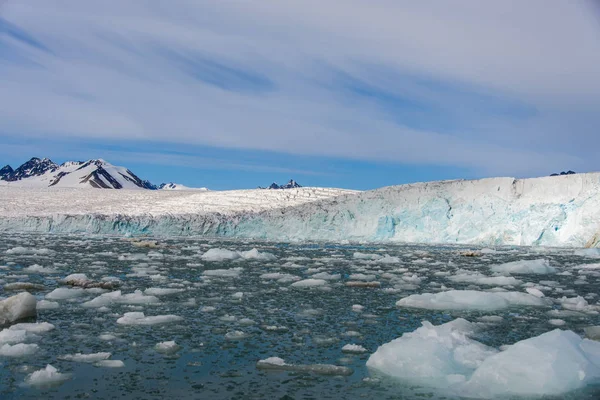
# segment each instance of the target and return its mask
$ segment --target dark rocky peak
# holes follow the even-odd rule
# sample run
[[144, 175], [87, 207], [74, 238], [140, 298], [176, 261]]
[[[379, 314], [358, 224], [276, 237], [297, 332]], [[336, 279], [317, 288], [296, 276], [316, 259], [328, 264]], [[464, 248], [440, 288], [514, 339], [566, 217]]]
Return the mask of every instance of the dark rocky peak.
[[[284, 185], [280, 185], [276, 183], [272, 183], [267, 189], [276, 190], [280, 189], [284, 189], [301, 188], [302, 186], [298, 184], [295, 180], [291, 179], [288, 183]], [[258, 187], [261, 188], [262, 190], [262, 187]]]
[[7, 165], [0, 169], [0, 180], [5, 180], [14, 172], [13, 168], [9, 165]]
[[14, 181], [19, 180], [30, 177], [43, 175], [50, 171], [54, 171], [59, 168], [59, 166], [47, 158], [40, 159], [36, 157], [34, 157], [22, 165], [12, 172], [7, 180]]

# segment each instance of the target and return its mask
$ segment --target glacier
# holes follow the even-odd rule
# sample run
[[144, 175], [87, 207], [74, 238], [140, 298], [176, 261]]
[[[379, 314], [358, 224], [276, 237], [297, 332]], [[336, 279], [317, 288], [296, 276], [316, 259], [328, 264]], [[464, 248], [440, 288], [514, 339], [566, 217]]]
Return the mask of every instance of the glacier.
[[228, 237], [288, 241], [335, 241], [460, 244], [491, 246], [508, 245], [573, 247], [598, 247], [600, 240], [600, 172], [526, 179], [500, 178], [430, 182], [387, 187], [363, 192], [321, 188], [300, 188], [283, 191], [246, 190], [212, 192], [182, 191], [106, 191], [90, 193], [82, 190], [0, 187], [0, 231], [9, 232], [122, 234], [133, 235]]

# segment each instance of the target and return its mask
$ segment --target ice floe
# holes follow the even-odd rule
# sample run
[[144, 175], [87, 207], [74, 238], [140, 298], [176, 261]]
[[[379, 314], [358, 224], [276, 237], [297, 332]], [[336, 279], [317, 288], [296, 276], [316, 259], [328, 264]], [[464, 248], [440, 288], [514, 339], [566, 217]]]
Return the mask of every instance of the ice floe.
[[23, 292], [16, 295], [0, 301], [0, 326], [3, 325], [14, 322], [20, 319], [36, 316], [36, 308], [37, 302], [34, 296], [26, 292]]
[[512, 344], [500, 352], [496, 349], [485, 345], [472, 338], [483, 326], [461, 319], [456, 320], [437, 326], [424, 322], [422, 327], [378, 348], [367, 362], [367, 366], [386, 375], [421, 385], [443, 388], [461, 396], [480, 398], [493, 398], [512, 395], [531, 396], [556, 395], [600, 383], [600, 343], [582, 339], [571, 331], [556, 330]]
[[143, 312], [128, 312], [118, 319], [116, 323], [123, 325], [129, 325], [134, 326], [139, 325], [143, 326], [148, 325], [154, 325], [182, 321], [183, 319], [182, 317], [174, 315], [167, 315], [147, 316], [147, 318]]
[[452, 290], [444, 292], [416, 294], [403, 298], [395, 304], [400, 307], [419, 308], [435, 310], [472, 310], [489, 311], [498, 310], [514, 306], [536, 306], [538, 307], [550, 305], [547, 301], [527, 293], [517, 292], [485, 292], [470, 290]]
[[490, 268], [494, 272], [506, 274], [554, 274], [557, 272], [556, 268], [552, 267], [548, 259], [538, 259], [534, 260], [524, 260], [511, 262], [493, 266]]
[[345, 376], [352, 375], [353, 371], [351, 368], [326, 364], [313, 364], [309, 365], [291, 364], [287, 364], [283, 359], [276, 357], [271, 357], [257, 362], [257, 368], [261, 369], [300, 372], [313, 373], [323, 375], [334, 375]]

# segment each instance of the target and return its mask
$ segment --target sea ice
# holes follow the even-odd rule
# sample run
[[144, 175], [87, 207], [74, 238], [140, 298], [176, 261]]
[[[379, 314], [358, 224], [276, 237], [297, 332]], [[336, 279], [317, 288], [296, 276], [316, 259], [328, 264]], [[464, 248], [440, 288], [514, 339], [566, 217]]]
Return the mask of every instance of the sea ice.
[[290, 286], [297, 288], [307, 288], [323, 286], [327, 285], [327, 281], [322, 279], [306, 279], [299, 281], [295, 282]]
[[124, 362], [120, 360], [101, 360], [94, 363], [94, 366], [98, 367], [111, 368], [121, 368], [125, 366]]
[[128, 325], [143, 325], [141, 326], [149, 325], [164, 324], [166, 323], [182, 321], [183, 319], [182, 317], [173, 315], [166, 315], [150, 316], [146, 317], [143, 312], [127, 312], [123, 316], [117, 320], [117, 324]]
[[447, 389], [461, 396], [479, 398], [494, 398], [514, 395], [523, 396], [556, 395], [600, 383], [600, 343], [581, 338], [571, 331], [556, 330], [507, 346], [502, 353], [471, 338], [482, 327], [462, 319], [456, 320], [437, 326], [424, 322], [422, 327], [378, 348], [367, 362], [367, 366], [384, 374], [417, 384]]
[[545, 259], [538, 259], [534, 260], [524, 260], [511, 262], [493, 266], [490, 269], [494, 272], [506, 274], [554, 274], [558, 271], [550, 265], [549, 260]]
[[48, 387], [58, 385], [69, 379], [70, 379], [70, 374], [61, 373], [55, 368], [51, 365], [47, 365], [45, 369], [42, 369], [34, 372], [26, 378], [25, 382], [27, 385], [39, 387]]
[[36, 308], [37, 302], [34, 296], [26, 292], [23, 292], [16, 295], [0, 301], [0, 326], [3, 325], [14, 322], [20, 319], [36, 316]]
[[219, 277], [235, 278], [239, 277], [242, 272], [243, 272], [243, 268], [239, 267], [237, 268], [225, 269], [205, 270], [202, 274], [206, 276]]
[[498, 310], [514, 306], [545, 306], [549, 304], [546, 301], [530, 294], [519, 292], [484, 292], [469, 290], [452, 290], [448, 292], [415, 294], [404, 298], [398, 301], [396, 305], [402, 307], [419, 308], [435, 310], [472, 310], [489, 311]]
[[166, 342], [161, 342], [156, 344], [154, 349], [158, 352], [165, 353], [165, 354], [174, 353], [178, 351], [181, 347], [182, 346], [177, 345], [175, 341], [164, 341]]
[[55, 288], [51, 293], [46, 294], [45, 298], [51, 300], [62, 300], [79, 297], [85, 295], [85, 290], [80, 288]]
[[105, 352], [101, 352], [97, 353], [89, 354], [84, 354], [80, 353], [64, 355], [59, 357], [59, 359], [67, 361], [79, 362], [86, 363], [94, 363], [102, 360], [106, 360], [111, 357], [111, 353]]
[[283, 359], [276, 357], [271, 357], [257, 362], [257, 369], [276, 370], [300, 372], [310, 372], [322, 375], [343, 376], [353, 375], [353, 370], [347, 367], [324, 364], [301, 365], [299, 364], [287, 364]]
[[23, 357], [31, 355], [38, 351], [38, 344], [27, 344], [19, 343], [14, 345], [6, 344], [0, 346], [0, 356], [9, 357]]
[[47, 300], [41, 300], [37, 302], [36, 310], [44, 310], [57, 309], [60, 307], [58, 302], [55, 302]]
[[367, 352], [367, 348], [366, 350], [363, 346], [352, 344], [348, 344], [344, 346], [343, 346], [342, 350], [343, 352], [352, 353], [362, 353]]
[[48, 332], [55, 329], [54, 325], [47, 322], [42, 322], [40, 323], [20, 323], [13, 325], [8, 329], [12, 330], [21, 331], [21, 330], [32, 333], [41, 333]]

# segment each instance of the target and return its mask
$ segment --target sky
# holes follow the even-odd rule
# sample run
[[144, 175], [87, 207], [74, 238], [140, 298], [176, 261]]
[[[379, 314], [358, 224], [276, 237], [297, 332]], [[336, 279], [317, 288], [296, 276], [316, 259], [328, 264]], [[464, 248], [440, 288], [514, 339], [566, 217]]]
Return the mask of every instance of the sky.
[[600, 7], [592, 0], [415, 1], [393, 0], [283, 0], [279, 1], [229, 0], [0, 0], [0, 163], [16, 167], [33, 156], [48, 157], [57, 162], [103, 158], [156, 183], [172, 181], [192, 186], [216, 189], [250, 188], [293, 179], [304, 185], [367, 189], [419, 181], [499, 176], [534, 177], [571, 169], [579, 172], [600, 171]]

